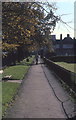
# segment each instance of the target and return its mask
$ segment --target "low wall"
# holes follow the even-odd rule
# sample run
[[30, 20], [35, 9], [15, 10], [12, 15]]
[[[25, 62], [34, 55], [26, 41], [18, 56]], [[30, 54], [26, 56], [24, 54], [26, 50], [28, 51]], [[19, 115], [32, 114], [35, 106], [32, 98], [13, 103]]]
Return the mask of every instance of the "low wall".
[[72, 90], [76, 92], [76, 74], [68, 70], [67, 70], [64, 68], [56, 64], [52, 61], [46, 58], [44, 58], [44, 62], [48, 65], [48, 67], [54, 71], [68, 86], [69, 84], [69, 86]]

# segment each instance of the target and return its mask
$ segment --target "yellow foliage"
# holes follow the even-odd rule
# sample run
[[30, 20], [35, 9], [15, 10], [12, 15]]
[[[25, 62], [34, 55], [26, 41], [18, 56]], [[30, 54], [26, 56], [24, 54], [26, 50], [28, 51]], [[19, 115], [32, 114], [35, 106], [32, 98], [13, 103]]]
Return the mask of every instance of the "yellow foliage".
[[[31, 43], [34, 43], [34, 39], [32, 42], [30, 39], [30, 38], [34, 38], [34, 37], [36, 33], [36, 29], [38, 29], [34, 26], [38, 24], [39, 24], [40, 17], [39, 17], [41, 13], [36, 10], [31, 8], [30, 5], [32, 3], [28, 3], [26, 7], [26, 4], [23, 5], [24, 7], [24, 9], [22, 9], [22, 5], [21, 3], [8, 3], [8, 6], [9, 7], [6, 6], [7, 3], [5, 3], [5, 6], [4, 8], [6, 12], [2, 12], [5, 14], [3, 14], [3, 18], [7, 17], [5, 18], [7, 19], [3, 19], [3, 38], [4, 36], [3, 41], [4, 39], [2, 46], [4, 50], [9, 51], [13, 49], [16, 49], [18, 45], [14, 44], [17, 43], [18, 43], [22, 45], [22, 44], [26, 44], [26, 47], [29, 43], [30, 45], [31, 46], [27, 48], [31, 50], [30, 51], [39, 48], [36, 45], [36, 44], [31, 45]], [[8, 7], [13, 9], [13, 11], [10, 10], [8, 14]], [[8, 44], [7, 41], [10, 43], [15, 43], [13, 44]], [[35, 6], [37, 5], [34, 6], [39, 8], [39, 6]], [[29, 7], [30, 7], [30, 9], [26, 9]]]
[[10, 50], [10, 51], [15, 49], [20, 45], [16, 44], [12, 44], [4, 43], [2, 45], [2, 49], [6, 51]]

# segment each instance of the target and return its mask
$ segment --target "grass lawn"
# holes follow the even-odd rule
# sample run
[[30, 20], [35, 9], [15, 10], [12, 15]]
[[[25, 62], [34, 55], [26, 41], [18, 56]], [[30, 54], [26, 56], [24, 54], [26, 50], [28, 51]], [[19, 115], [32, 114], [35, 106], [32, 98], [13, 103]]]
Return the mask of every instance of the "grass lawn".
[[28, 57], [29, 61], [28, 63], [26, 58], [25, 60], [24, 58], [24, 60], [20, 62], [20, 64], [29, 65], [31, 64], [34, 58], [34, 56], [30, 57]]
[[62, 67], [72, 72], [75, 72], [76, 74], [76, 70], [75, 67], [76, 69], [76, 64], [72, 63], [60, 62], [55, 62], [55, 64], [57, 64]]
[[20, 85], [19, 83], [15, 83], [7, 82], [2, 82], [2, 113], [4, 114], [5, 111], [9, 105], [10, 101], [11, 103], [13, 99], [13, 97], [16, 93], [18, 88]]
[[1, 107], [2, 99], [2, 82], [0, 82], [0, 105]]
[[2, 78], [2, 74], [0, 74], [0, 81]]
[[17, 80], [15, 79], [19, 80], [23, 79], [23, 78], [29, 67], [30, 66], [20, 65], [15, 65], [17, 66], [12, 66], [5, 69], [3, 73], [3, 77], [6, 76], [11, 75], [11, 79], [14, 79]]
[[[25, 59], [19, 63], [17, 65], [8, 67], [4, 69], [2, 76], [2, 77], [11, 75], [13, 76], [9, 79], [17, 80], [21, 80], [25, 77], [24, 76], [27, 72], [30, 66], [30, 65], [32, 62], [34, 58], [35, 57], [29, 57], [29, 62], [26, 62], [26, 59]], [[18, 87], [19, 89], [20, 83], [5, 82], [2, 82], [2, 110], [3, 116], [6, 110], [10, 104], [8, 103], [12, 102], [13, 98], [17, 92]]]
[[25, 72], [26, 74], [28, 70], [30, 66], [30, 65], [32, 62], [34, 58], [35, 57], [30, 57], [29, 60], [29, 62], [26, 62], [26, 59], [25, 59], [18, 64], [17, 65], [8, 67], [5, 69], [4, 70], [2, 77], [6, 76], [10, 76], [11, 74], [11, 78], [9, 79], [18, 80], [22, 80], [25, 74]]

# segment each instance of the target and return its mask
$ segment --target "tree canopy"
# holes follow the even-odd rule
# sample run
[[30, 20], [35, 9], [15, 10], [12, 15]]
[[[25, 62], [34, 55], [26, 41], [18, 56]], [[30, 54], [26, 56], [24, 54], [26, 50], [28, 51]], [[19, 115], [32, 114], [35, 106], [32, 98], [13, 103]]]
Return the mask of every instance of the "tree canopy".
[[[49, 44], [48, 35], [55, 29], [56, 23], [57, 21], [58, 23], [59, 17], [57, 16], [55, 16], [53, 10], [57, 9], [51, 5], [47, 3], [45, 4], [41, 2], [3, 2], [2, 5], [2, 24], [3, 40], [2, 39], [3, 47], [3, 51], [14, 49], [20, 46], [24, 46], [25, 50], [31, 51], [35, 50], [44, 45], [49, 46]], [[50, 9], [50, 11], [48, 12], [46, 11], [44, 6], [48, 6]], [[6, 46], [8, 46], [8, 50], [7, 48]]]

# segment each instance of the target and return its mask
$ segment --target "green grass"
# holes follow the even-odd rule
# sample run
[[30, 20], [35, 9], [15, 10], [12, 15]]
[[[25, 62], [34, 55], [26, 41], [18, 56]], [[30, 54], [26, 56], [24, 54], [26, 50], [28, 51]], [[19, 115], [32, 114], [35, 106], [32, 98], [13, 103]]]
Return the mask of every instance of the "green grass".
[[75, 72], [76, 74], [76, 70], [75, 67], [76, 69], [76, 64], [72, 63], [60, 62], [55, 62], [55, 64], [57, 64], [62, 67], [72, 72]]
[[2, 74], [0, 74], [0, 81], [2, 78]]
[[2, 82], [0, 82], [0, 105], [2, 102]]
[[16, 94], [17, 90], [20, 85], [19, 83], [15, 83], [7, 82], [3, 82], [2, 85], [2, 113], [4, 114], [5, 111], [9, 105], [9, 103], [13, 100], [13, 96]]
[[5, 69], [3, 73], [3, 77], [8, 75], [12, 75], [11, 78], [11, 79], [15, 79], [19, 80], [23, 79], [23, 78], [29, 67], [30, 66], [19, 65], [15, 65], [17, 66], [12, 66]]
[[[19, 63], [17, 65], [8, 67], [4, 69], [4, 71], [2, 75], [2, 77], [10, 75], [12, 75], [11, 79], [17, 80], [15, 79], [20, 80], [21, 80], [25, 77], [24, 76], [27, 72], [30, 66], [30, 65], [32, 62], [34, 58], [35, 57], [29, 57], [29, 62], [26, 62], [26, 59], [25, 59]], [[2, 112], [3, 116], [6, 110], [10, 104], [9, 103], [13, 101], [13, 98], [17, 92], [18, 87], [19, 89], [20, 83], [5, 82], [2, 82]]]
[[18, 64], [14, 66], [6, 67], [8, 68], [4, 69], [4, 71], [2, 75], [2, 77], [6, 76], [10, 76], [11, 74], [11, 78], [9, 79], [18, 80], [22, 80], [24, 78], [25, 72], [26, 74], [28, 70], [30, 66], [30, 65], [32, 62], [34, 58], [35, 57], [29, 57], [29, 62], [26, 62], [26, 59], [25, 59]]
[[20, 62], [20, 64], [29, 65], [31, 64], [34, 58], [34, 56], [30, 57], [28, 57], [29, 61], [28, 63], [26, 58], [25, 60], [24, 58], [24, 60]]

